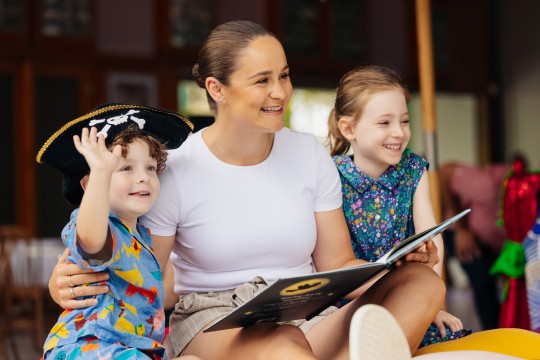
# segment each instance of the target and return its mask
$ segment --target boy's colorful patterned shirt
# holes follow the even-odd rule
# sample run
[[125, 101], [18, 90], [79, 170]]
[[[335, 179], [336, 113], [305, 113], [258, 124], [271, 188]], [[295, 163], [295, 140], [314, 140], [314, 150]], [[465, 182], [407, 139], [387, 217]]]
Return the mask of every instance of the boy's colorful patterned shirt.
[[390, 166], [378, 180], [374, 180], [362, 172], [354, 163], [350, 156], [335, 156], [334, 161], [339, 172], [342, 183], [343, 197], [343, 208], [351, 236], [352, 245], [357, 258], [369, 261], [375, 261], [398, 244], [402, 240], [415, 233], [412, 215], [413, 198], [420, 179], [425, 169], [429, 166], [426, 160], [406, 149], [399, 163], [394, 166]]
[[118, 342], [132, 348], [144, 349], [161, 353], [165, 350], [162, 346], [165, 324], [163, 305], [163, 297], [162, 274], [157, 260], [151, 247], [152, 241], [148, 230], [141, 225], [137, 225], [136, 232], [132, 231], [114, 215], [109, 215], [109, 227], [112, 238], [112, 256], [108, 261], [90, 260], [83, 259], [83, 250], [75, 244], [76, 234], [75, 223], [78, 211], [78, 208], [72, 213], [70, 221], [63, 230], [62, 239], [71, 252], [68, 261], [88, 269], [107, 272], [110, 277], [107, 283], [110, 289], [108, 293], [96, 296], [98, 304], [92, 307], [64, 311], [47, 337], [44, 347], [44, 352], [56, 347], [77, 342], [84, 344], [84, 338], [91, 336], [112, 344]]

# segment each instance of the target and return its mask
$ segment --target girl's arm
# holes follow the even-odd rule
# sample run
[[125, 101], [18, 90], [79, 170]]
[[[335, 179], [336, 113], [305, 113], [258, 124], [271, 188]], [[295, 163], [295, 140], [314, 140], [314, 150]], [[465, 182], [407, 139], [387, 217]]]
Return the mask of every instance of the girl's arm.
[[[108, 223], [109, 215], [109, 191], [112, 175], [118, 165], [121, 155], [121, 146], [116, 146], [112, 153], [105, 147], [105, 139], [103, 135], [97, 136], [97, 128], [91, 128], [90, 133], [86, 127], [82, 132], [81, 137], [75, 135], [73, 140], [77, 150], [86, 160], [90, 169], [90, 174], [84, 177], [81, 184], [85, 190], [80, 206], [76, 221], [77, 235], [76, 243], [88, 254], [96, 254], [101, 258], [106, 258], [112, 254], [112, 249], [104, 247], [110, 239]], [[105, 248], [105, 254], [97, 254]]]
[[[429, 181], [427, 171], [424, 171], [417, 188], [413, 201], [413, 215], [415, 230], [417, 233], [436, 225], [436, 221], [430, 197]], [[442, 309], [437, 315], [433, 322], [437, 327], [443, 338], [446, 336], [446, 333], [445, 324], [453, 331], [457, 331], [463, 329], [463, 325], [460, 319]], [[441, 260], [444, 259], [444, 246], [442, 236], [439, 234], [433, 239], [438, 249], [438, 255]], [[443, 265], [443, 261], [440, 261], [434, 268], [438, 275], [442, 277]]]
[[[430, 188], [427, 170], [425, 170], [420, 180], [413, 199], [413, 218], [416, 234], [436, 225], [437, 225], [430, 197]], [[440, 235], [435, 236], [433, 240], [438, 250], [438, 256], [441, 261], [433, 267], [437, 274], [442, 275], [444, 254], [444, 246], [442, 236]]]

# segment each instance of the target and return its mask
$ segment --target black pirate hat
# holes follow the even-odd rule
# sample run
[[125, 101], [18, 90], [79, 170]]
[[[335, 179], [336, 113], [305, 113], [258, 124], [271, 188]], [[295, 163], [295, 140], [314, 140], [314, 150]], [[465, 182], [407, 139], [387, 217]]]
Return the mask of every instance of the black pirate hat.
[[99, 133], [104, 133], [106, 145], [110, 143], [120, 131], [131, 125], [137, 125], [143, 133], [150, 134], [165, 144], [169, 150], [179, 147], [193, 129], [193, 124], [187, 119], [181, 115], [172, 111], [158, 109], [145, 106], [122, 104], [106, 104], [99, 106], [90, 113], [69, 122], [51, 136], [41, 148], [36, 157], [37, 163], [46, 163], [58, 169], [64, 174], [63, 181], [63, 192], [66, 199], [74, 206], [79, 206], [84, 193], [79, 181], [89, 172], [89, 168], [83, 156], [77, 151], [73, 142], [73, 136], [81, 134], [83, 128], [97, 127]]

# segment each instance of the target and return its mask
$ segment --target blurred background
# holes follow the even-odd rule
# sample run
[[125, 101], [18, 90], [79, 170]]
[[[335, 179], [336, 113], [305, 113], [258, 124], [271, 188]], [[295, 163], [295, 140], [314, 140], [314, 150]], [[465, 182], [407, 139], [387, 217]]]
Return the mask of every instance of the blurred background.
[[[422, 122], [415, 9], [414, 0], [45, 0], [0, 0], [0, 157], [2, 166], [0, 212], [0, 224], [21, 224], [36, 237], [46, 239], [58, 237], [72, 210], [61, 195], [61, 176], [57, 171], [36, 163], [35, 156], [47, 138], [64, 124], [104, 102], [127, 102], [176, 110], [191, 118], [199, 129], [212, 122], [204, 93], [191, 79], [191, 69], [203, 40], [212, 28], [226, 21], [242, 19], [258, 22], [276, 34], [285, 47], [295, 89], [287, 116], [288, 127], [311, 132], [324, 141], [327, 117], [334, 100], [334, 90], [341, 75], [359, 64], [389, 65], [401, 74], [413, 94], [410, 108], [413, 134], [410, 147], [419, 154], [425, 154]], [[457, 161], [478, 166], [508, 161], [518, 152], [527, 158], [532, 169], [538, 167], [540, 159], [540, 45], [538, 38], [540, 34], [540, 0], [430, 0], [430, 10], [436, 97], [437, 162]]]
[[[401, 74], [415, 96], [411, 103], [413, 135], [411, 146], [414, 152], [424, 153], [421, 120], [414, 1], [409, 0], [88, 0], [0, 0], [0, 154], [4, 169], [0, 184], [4, 194], [0, 203], [0, 223], [16, 223], [30, 227], [38, 236], [57, 236], [71, 211], [60, 192], [60, 174], [36, 163], [35, 156], [43, 142], [60, 126], [104, 102], [123, 101], [178, 110], [202, 125], [210, 119], [204, 93], [192, 82], [190, 74], [202, 41], [214, 26], [231, 19], [246, 19], [260, 23], [276, 34], [284, 44], [295, 88], [288, 119], [291, 127], [314, 132], [321, 138], [326, 135], [326, 119], [333, 102], [333, 91], [341, 74], [359, 64], [380, 64], [393, 67]], [[540, 47], [538, 43], [540, 2], [533, 0], [431, 0], [431, 9], [436, 98], [438, 161], [456, 160], [478, 165], [506, 161], [518, 150], [525, 154], [534, 167], [540, 161], [540, 122], [538, 118], [540, 111]]]

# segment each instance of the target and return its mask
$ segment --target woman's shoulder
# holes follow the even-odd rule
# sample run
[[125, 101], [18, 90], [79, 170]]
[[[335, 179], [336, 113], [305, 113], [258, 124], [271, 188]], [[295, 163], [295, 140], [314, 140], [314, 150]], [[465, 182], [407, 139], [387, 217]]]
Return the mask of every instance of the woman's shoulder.
[[303, 151], [316, 152], [324, 148], [322, 144], [314, 134], [297, 131], [288, 128], [284, 128], [276, 134], [276, 138], [282, 145], [290, 147], [295, 147], [297, 151]]
[[191, 133], [181, 146], [175, 149], [168, 150], [167, 165], [172, 164], [170, 163], [180, 162], [190, 158], [196, 150], [195, 149], [199, 146], [202, 139], [201, 132]]

